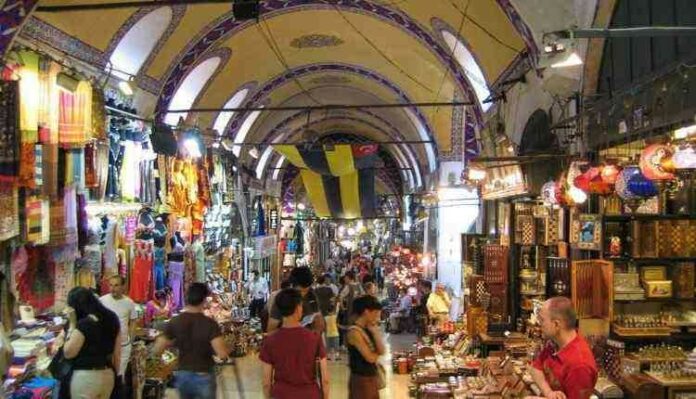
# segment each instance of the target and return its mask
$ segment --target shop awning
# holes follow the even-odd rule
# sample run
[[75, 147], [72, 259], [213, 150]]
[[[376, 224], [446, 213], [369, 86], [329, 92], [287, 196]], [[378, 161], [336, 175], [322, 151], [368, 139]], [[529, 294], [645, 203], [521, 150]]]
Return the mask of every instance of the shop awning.
[[360, 145], [340, 144], [315, 148], [307, 148], [303, 145], [275, 145], [274, 148], [288, 159], [290, 163], [299, 168], [302, 179], [309, 198], [318, 217], [349, 218], [375, 217], [375, 192], [374, 163], [377, 158], [378, 145]]

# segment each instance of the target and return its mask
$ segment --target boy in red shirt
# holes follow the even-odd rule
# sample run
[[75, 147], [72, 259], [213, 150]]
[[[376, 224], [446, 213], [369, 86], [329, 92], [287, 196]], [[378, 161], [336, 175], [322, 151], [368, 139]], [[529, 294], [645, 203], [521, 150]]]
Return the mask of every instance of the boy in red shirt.
[[[299, 324], [303, 314], [302, 297], [301, 293], [296, 289], [288, 288], [279, 292], [275, 299], [275, 304], [282, 318], [282, 327], [265, 337], [259, 357], [263, 365], [263, 381], [264, 399], [329, 399], [329, 378], [327, 365], [326, 352], [320, 335]], [[320, 390], [315, 373], [316, 358], [320, 359], [322, 390]]]
[[588, 399], [593, 393], [598, 374], [595, 359], [586, 341], [576, 332], [577, 317], [571, 301], [565, 297], [554, 297], [546, 301], [539, 312], [538, 317], [544, 339], [548, 341], [539, 356], [533, 361], [531, 375], [545, 398], [550, 399]]

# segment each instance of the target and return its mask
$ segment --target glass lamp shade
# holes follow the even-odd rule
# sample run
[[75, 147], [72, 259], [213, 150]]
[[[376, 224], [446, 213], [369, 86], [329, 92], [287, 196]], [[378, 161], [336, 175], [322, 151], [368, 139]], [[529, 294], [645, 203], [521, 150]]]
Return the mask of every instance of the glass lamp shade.
[[601, 170], [600, 174], [602, 181], [607, 184], [612, 185], [616, 184], [617, 179], [621, 169], [619, 166], [612, 164], [606, 164]]
[[649, 179], [641, 173], [639, 173], [631, 178], [628, 182], [628, 190], [634, 194], [642, 198], [648, 198], [656, 196], [659, 192], [657, 187], [653, 181]]
[[628, 185], [629, 181], [635, 176], [641, 174], [639, 167], [634, 165], [625, 167], [618, 175], [615, 186], [616, 192], [619, 197], [624, 200], [630, 200], [637, 199], [640, 197], [629, 190]]
[[556, 198], [557, 183], [554, 181], [549, 181], [542, 186], [541, 193], [541, 197], [543, 201], [546, 205], [554, 205], [558, 204], [557, 197]]
[[677, 171], [690, 170], [696, 169], [696, 146], [692, 143], [684, 143], [676, 147], [673, 158], [673, 162], [674, 166]]
[[590, 188], [591, 177], [589, 174], [589, 169], [588, 171], [582, 174], [575, 178], [573, 182], [574, 186], [583, 191], [588, 192], [589, 192]]
[[571, 163], [567, 173], [567, 177], [566, 181], [569, 186], [573, 186], [575, 183], [575, 179], [583, 174], [581, 167], [585, 165], [588, 162], [580, 161], [575, 161]]
[[652, 180], [672, 180], [676, 177], [673, 172], [675, 171], [672, 159], [674, 153], [672, 149], [669, 145], [661, 144], [654, 144], [645, 148], [641, 154], [640, 161], [640, 169], [645, 178]]

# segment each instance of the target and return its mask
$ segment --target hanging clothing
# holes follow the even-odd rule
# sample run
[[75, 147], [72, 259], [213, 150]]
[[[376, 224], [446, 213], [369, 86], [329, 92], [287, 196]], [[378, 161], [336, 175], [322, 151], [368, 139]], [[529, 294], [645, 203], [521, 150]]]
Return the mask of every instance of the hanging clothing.
[[155, 291], [158, 291], [164, 289], [166, 285], [165, 264], [165, 257], [166, 255], [164, 247], [154, 247], [154, 262], [153, 271], [154, 279], [153, 277]]
[[191, 249], [193, 254], [195, 266], [195, 282], [204, 283], [206, 282], [206, 263], [205, 250], [202, 244], [198, 239], [192, 244]]
[[62, 146], [83, 146], [90, 138], [89, 130], [91, 130], [92, 118], [92, 88], [90, 83], [86, 81], [80, 81], [74, 93], [64, 90], [60, 90], [59, 139]]
[[57, 77], [61, 70], [61, 66], [47, 57], [41, 57], [39, 61], [39, 111], [38, 115], [39, 133], [39, 141], [46, 144], [58, 144], [59, 108], [60, 108], [59, 89], [57, 85]]
[[19, 170], [19, 134], [17, 128], [17, 116], [19, 112], [18, 99], [19, 84], [15, 81], [0, 81], [0, 182], [14, 182], [17, 178]]
[[107, 118], [105, 106], [105, 97], [103, 91], [93, 85], [92, 90], [91, 123], [91, 130], [92, 138], [99, 140], [105, 140], [107, 137]]
[[120, 230], [116, 221], [107, 219], [106, 224], [102, 224], [103, 228], [103, 245], [104, 273], [111, 275], [118, 274], [119, 272], [118, 266], [117, 251], [116, 251], [120, 241]]
[[176, 311], [182, 308], [184, 304], [183, 302], [184, 296], [184, 262], [169, 261], [168, 270], [168, 284], [172, 292], [172, 309]]
[[42, 147], [42, 171], [43, 193], [46, 197], [55, 198], [58, 196], [59, 182], [59, 148], [57, 144], [44, 144]]
[[140, 185], [140, 165], [142, 148], [141, 143], [128, 140], [122, 142], [124, 149], [120, 178], [121, 196], [123, 200], [130, 201], [135, 200], [138, 196]]
[[194, 253], [190, 245], [185, 248], [184, 254], [184, 261], [185, 265], [184, 274], [184, 287], [188, 287], [195, 282], [196, 276], [196, 267]]
[[20, 122], [21, 139], [22, 143], [36, 143], [38, 139], [40, 86], [39, 81], [39, 54], [32, 51], [21, 51], [19, 55], [22, 64], [18, 70], [20, 95], [19, 94], [20, 106], [20, 110], [19, 114]]
[[26, 241], [35, 245], [42, 245], [48, 243], [50, 239], [50, 223], [49, 212], [50, 206], [48, 201], [41, 197], [37, 196], [30, 196], [25, 199], [26, 230]]
[[53, 261], [48, 259], [45, 247], [26, 247], [28, 259], [26, 269], [19, 279], [19, 288], [20, 298], [34, 307], [39, 312], [53, 306], [55, 300], [54, 289], [54, 277], [55, 265]]
[[0, 185], [0, 241], [3, 241], [19, 235], [20, 231], [18, 189], [5, 185]]
[[153, 240], [135, 240], [135, 259], [131, 274], [129, 295], [132, 300], [139, 303], [144, 303], [152, 296], [150, 291], [152, 280], [152, 273], [154, 262], [154, 244]]

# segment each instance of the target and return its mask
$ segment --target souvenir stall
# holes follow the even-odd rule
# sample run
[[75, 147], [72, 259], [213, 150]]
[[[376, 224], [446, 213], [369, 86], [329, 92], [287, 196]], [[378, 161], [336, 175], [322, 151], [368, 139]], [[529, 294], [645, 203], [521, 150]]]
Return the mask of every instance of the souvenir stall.
[[[33, 377], [44, 375], [54, 349], [51, 344], [66, 322], [60, 316], [70, 289], [79, 285], [93, 290], [99, 295], [108, 293], [108, 277], [119, 275], [127, 280], [127, 293], [136, 303], [143, 318], [132, 358], [133, 384], [136, 392], [141, 391], [148, 377], [161, 377], [174, 367], [176, 356], [168, 355], [165, 363], [146, 363], [137, 360], [164, 321], [183, 307], [184, 289], [189, 283], [210, 281], [218, 293], [239, 291], [225, 285], [232, 271], [241, 264], [242, 245], [232, 237], [235, 228], [228, 193], [229, 170], [221, 153], [207, 150], [202, 135], [197, 129], [181, 128], [175, 132], [167, 126], [153, 125], [139, 117], [129, 98], [105, 83], [103, 76], [92, 77], [60, 64], [47, 55], [21, 48], [13, 53], [3, 72], [1, 96], [3, 148], [0, 164], [0, 179], [3, 183], [0, 200], [4, 204], [0, 232], [5, 289], [1, 289], [2, 319], [18, 358], [5, 385], [7, 393], [43, 388], [48, 382]], [[15, 302], [19, 313], [13, 315]]]

